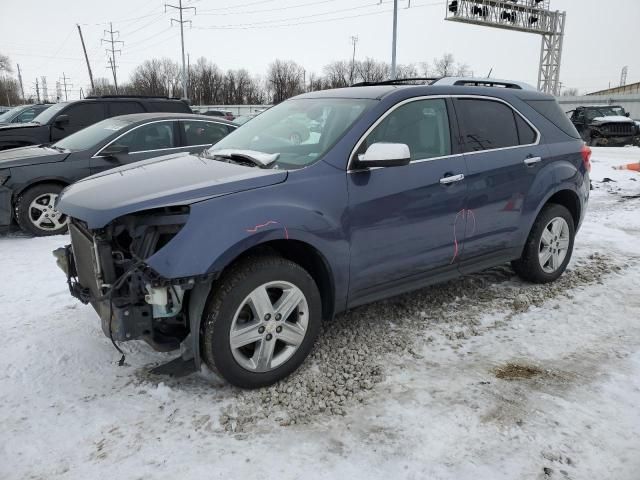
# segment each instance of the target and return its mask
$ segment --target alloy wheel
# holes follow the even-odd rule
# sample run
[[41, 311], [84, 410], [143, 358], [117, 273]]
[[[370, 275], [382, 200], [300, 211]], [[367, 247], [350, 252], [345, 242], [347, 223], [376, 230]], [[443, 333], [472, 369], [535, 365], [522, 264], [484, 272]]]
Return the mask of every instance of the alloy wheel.
[[45, 193], [35, 198], [29, 206], [29, 220], [39, 229], [47, 231], [53, 231], [63, 229], [66, 225], [67, 221], [67, 217], [59, 212], [55, 208], [55, 203], [59, 194], [49, 193]]
[[251, 292], [242, 302], [234, 315], [229, 334], [229, 342], [234, 359], [245, 369], [254, 372], [267, 372], [275, 369], [287, 362], [294, 354], [303, 341], [307, 332], [309, 311], [307, 301], [302, 291], [293, 284], [283, 281], [275, 281], [261, 285]]
[[539, 254], [538, 254], [540, 265], [544, 272], [549, 273], [554, 273], [563, 263], [568, 253], [570, 242], [570, 231], [569, 226], [564, 218], [556, 217], [549, 222], [542, 232], [539, 248]]

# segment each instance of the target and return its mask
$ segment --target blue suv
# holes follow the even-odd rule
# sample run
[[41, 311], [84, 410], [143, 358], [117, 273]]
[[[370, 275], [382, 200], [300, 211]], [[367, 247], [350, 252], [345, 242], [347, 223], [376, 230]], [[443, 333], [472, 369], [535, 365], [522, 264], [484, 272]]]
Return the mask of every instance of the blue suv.
[[[84, 179], [64, 189], [56, 207], [69, 218], [71, 244], [54, 252], [66, 275], [71, 294], [96, 308], [105, 333], [114, 343], [141, 338], [160, 351], [180, 350], [181, 356], [167, 366], [167, 371], [199, 370], [202, 361], [234, 385], [251, 389], [272, 384], [293, 372], [309, 354], [323, 321], [354, 307], [508, 262], [521, 277], [537, 284], [556, 280], [570, 261], [576, 233], [585, 214], [589, 193], [590, 151], [552, 97], [514, 83], [442, 80], [422, 86], [399, 81], [303, 94], [267, 110], [200, 154], [178, 153], [124, 166]], [[292, 141], [287, 129], [306, 124], [310, 134], [302, 141]]]

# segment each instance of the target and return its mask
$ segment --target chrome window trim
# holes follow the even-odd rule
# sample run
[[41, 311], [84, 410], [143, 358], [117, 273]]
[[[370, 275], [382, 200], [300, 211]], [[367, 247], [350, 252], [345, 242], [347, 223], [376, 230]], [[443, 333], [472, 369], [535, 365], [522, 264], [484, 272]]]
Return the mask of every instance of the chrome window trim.
[[529, 144], [476, 151], [429, 158], [412, 160], [409, 165], [415, 163], [419, 163], [447, 158], [454, 158], [460, 156], [528, 147], [539, 145], [541, 140], [541, 133], [533, 123], [515, 107], [508, 102], [500, 98], [482, 95], [458, 95], [450, 94], [448, 95], [430, 95], [415, 97], [401, 101], [389, 109], [371, 126], [367, 130], [360, 138], [351, 152], [349, 158], [347, 168], [347, 173], [354, 172], [360, 172], [364, 170], [373, 170], [386, 167], [377, 167], [365, 169], [351, 169], [351, 165], [355, 154], [365, 140], [378, 125], [390, 114], [398, 108], [404, 105], [412, 102], [433, 99], [445, 99], [449, 98], [453, 99], [462, 98], [496, 101], [505, 104], [521, 117], [536, 133], [536, 142]]
[[[138, 125], [123, 133], [98, 150], [91, 158], [103, 158], [100, 154], [101, 152], [125, 135], [126, 135], [141, 127], [157, 123], [165, 122], [188, 121], [195, 121], [211, 123], [216, 123], [214, 124], [229, 126], [228, 124], [216, 121], [212, 121], [204, 119], [190, 119], [177, 117], [179, 118], [164, 119], [151, 121]], [[147, 153], [156, 151], [173, 150], [197, 147], [211, 145], [209, 144], [173, 147], [162, 149], [155, 149], [133, 152], [128, 153], [131, 155], [143, 153]], [[110, 118], [116, 118], [115, 116]]]

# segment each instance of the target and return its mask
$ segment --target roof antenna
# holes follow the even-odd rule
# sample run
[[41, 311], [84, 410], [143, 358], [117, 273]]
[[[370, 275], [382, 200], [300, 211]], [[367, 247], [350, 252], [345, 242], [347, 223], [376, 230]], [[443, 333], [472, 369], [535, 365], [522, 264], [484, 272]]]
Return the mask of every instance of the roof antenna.
[[491, 78], [492, 70], [493, 72], [493, 68], [492, 66], [486, 78]]

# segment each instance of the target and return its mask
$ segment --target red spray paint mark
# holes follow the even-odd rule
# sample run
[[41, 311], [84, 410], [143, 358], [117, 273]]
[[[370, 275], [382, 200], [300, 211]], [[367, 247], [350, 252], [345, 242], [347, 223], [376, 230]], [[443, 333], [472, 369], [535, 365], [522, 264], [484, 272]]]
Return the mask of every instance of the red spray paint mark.
[[[271, 219], [263, 224], [256, 225], [255, 227], [246, 229], [247, 234], [248, 233], [255, 233], [261, 228], [268, 227], [266, 226], [273, 225], [279, 225], [280, 223]], [[283, 225], [284, 233], [285, 233], [285, 237], [288, 241], [289, 237], [287, 226]]]
[[463, 218], [467, 222], [470, 216], [473, 220], [473, 227], [471, 235], [474, 235], [476, 231], [476, 220], [475, 213], [471, 210], [465, 209], [461, 209], [456, 215], [454, 222], [453, 232], [454, 238], [454, 254], [450, 264], [454, 263], [459, 253], [459, 244], [457, 238], [457, 223], [459, 218]]
[[247, 229], [246, 231], [249, 233], [256, 233], [258, 229], [274, 224], [278, 224], [278, 222], [276, 221], [270, 220], [266, 222], [267, 223], [256, 225], [255, 227]]

